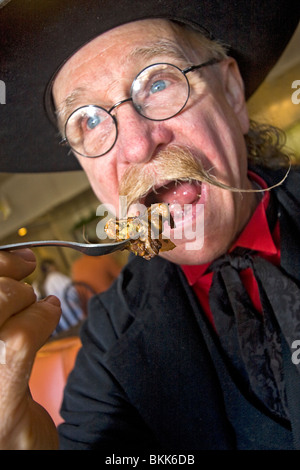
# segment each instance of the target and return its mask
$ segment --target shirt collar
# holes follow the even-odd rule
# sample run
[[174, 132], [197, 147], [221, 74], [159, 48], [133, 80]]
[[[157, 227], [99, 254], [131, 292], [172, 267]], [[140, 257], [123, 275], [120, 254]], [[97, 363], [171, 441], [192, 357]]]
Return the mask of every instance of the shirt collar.
[[[269, 227], [267, 219], [266, 212], [270, 199], [270, 193], [265, 191], [262, 198], [258, 204], [250, 220], [233, 245], [229, 251], [231, 251], [237, 247], [248, 248], [267, 255], [275, 255], [277, 252], [277, 248], [273, 240]], [[181, 266], [185, 274], [190, 285], [193, 285], [206, 271], [210, 263], [200, 265], [183, 265]], [[255, 173], [249, 171], [248, 174], [249, 178], [256, 183], [263, 189], [267, 188], [265, 181]]]

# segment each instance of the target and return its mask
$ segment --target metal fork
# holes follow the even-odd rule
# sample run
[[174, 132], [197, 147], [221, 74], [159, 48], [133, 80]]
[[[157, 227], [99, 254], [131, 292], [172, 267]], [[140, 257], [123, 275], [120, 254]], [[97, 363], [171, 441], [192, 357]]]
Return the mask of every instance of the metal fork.
[[4, 251], [26, 248], [47, 246], [66, 247], [74, 249], [87, 255], [94, 256], [99, 256], [114, 252], [120, 250], [124, 249], [131, 241], [127, 239], [120, 242], [106, 243], [92, 244], [94, 243], [81, 243], [70, 241], [49, 240], [24, 242], [5, 245], [0, 246], [0, 250], [6, 250]]

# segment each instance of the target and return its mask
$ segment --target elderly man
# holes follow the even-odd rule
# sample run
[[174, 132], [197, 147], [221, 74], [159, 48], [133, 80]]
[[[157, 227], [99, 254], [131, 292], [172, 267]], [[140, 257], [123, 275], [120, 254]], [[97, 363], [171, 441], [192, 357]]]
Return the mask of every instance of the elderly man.
[[[91, 1], [87, 11], [83, 2], [51, 2], [54, 10], [47, 16], [39, 1], [33, 2], [43, 19], [40, 27], [34, 11], [24, 8], [18, 0], [13, 0], [3, 7], [7, 35], [3, 44], [7, 57], [15, 35], [18, 28], [24, 32], [24, 23], [8, 24], [20, 12], [32, 19], [32, 33], [25, 39], [40, 60], [47, 44], [60, 32], [59, 44], [52, 48], [34, 73], [50, 78], [47, 62], [58, 65], [45, 93], [49, 116], [55, 114], [62, 137], [87, 175], [94, 192], [102, 203], [113, 205], [119, 217], [119, 194], [130, 195], [130, 201], [148, 206], [157, 202], [168, 204], [177, 226], [168, 233], [176, 246], [149, 261], [133, 256], [112, 288], [94, 299], [81, 335], [83, 346], [66, 388], [62, 411], [64, 421], [59, 430], [61, 448], [74, 449], [194, 451], [204, 449], [300, 449], [299, 407], [300, 371], [292, 361], [293, 341], [298, 339], [300, 302], [299, 285], [299, 173], [296, 168], [289, 172], [290, 159], [279, 144], [272, 143], [272, 132], [278, 141], [277, 131], [249, 124], [245, 98], [253, 92], [285, 46], [298, 21], [300, 9], [296, 3], [270, 2], [264, 7], [254, 2], [250, 13], [241, 1], [237, 12], [226, 2], [149, 2], [152, 9], [137, 2], [120, 2], [120, 11], [111, 15], [111, 2]], [[34, 255], [28, 249], [1, 254], [1, 319], [0, 338], [6, 344], [7, 364], [1, 368], [0, 414], [0, 444], [2, 448], [57, 448], [57, 432], [48, 415], [30, 397], [27, 382], [34, 356], [57, 323], [60, 311], [57, 299], [53, 295], [37, 303], [31, 287], [19, 281], [32, 272], [35, 266]], [[40, 153], [30, 167], [25, 140], [15, 166], [10, 165], [14, 144], [6, 143], [2, 170], [27, 171], [70, 169], [59, 152], [48, 161]], [[281, 40], [267, 62], [263, 44], [279, 25], [283, 25]], [[17, 127], [25, 139], [25, 111], [17, 105], [10, 135], [12, 140]], [[240, 59], [246, 90], [236, 61], [224, 45], [230, 38], [245, 54]], [[69, 27], [63, 28], [65, 20], [74, 29], [74, 45], [70, 46]], [[248, 58], [256, 47], [257, 65]], [[286, 13], [294, 7], [292, 18]], [[246, 44], [251, 36], [254, 44]]]

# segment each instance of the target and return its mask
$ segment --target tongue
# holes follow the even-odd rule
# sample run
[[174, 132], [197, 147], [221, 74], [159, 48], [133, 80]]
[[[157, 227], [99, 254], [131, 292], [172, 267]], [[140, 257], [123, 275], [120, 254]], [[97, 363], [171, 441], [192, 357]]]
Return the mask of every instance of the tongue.
[[182, 182], [177, 183], [172, 182], [165, 186], [160, 188], [155, 195], [156, 202], [167, 203], [171, 205], [178, 204], [182, 206], [185, 204], [191, 204], [198, 199], [201, 193], [201, 183], [192, 182], [194, 183]]

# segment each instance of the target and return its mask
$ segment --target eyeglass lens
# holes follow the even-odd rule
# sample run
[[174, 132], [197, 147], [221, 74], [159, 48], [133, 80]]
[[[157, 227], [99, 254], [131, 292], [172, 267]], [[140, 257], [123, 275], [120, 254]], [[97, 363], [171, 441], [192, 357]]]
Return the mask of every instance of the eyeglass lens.
[[86, 156], [98, 156], [108, 152], [113, 146], [116, 140], [117, 134], [117, 128], [113, 117], [103, 108], [93, 105], [89, 105], [78, 109], [72, 113], [67, 122], [65, 131], [67, 139], [71, 148], [81, 155]]
[[134, 105], [140, 114], [149, 119], [154, 120], [163, 120], [171, 118], [183, 108], [188, 98], [189, 90], [188, 82], [182, 71], [175, 66], [167, 64], [157, 64], [148, 67], [141, 71], [132, 84], [131, 94]]

